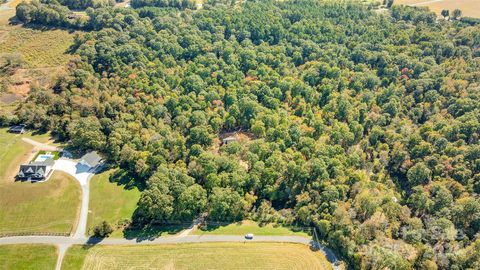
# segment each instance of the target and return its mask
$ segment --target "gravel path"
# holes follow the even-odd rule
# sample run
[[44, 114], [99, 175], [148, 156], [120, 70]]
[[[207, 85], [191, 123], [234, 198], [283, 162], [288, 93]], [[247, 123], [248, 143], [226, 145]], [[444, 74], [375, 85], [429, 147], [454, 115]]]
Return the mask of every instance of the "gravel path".
[[60, 149], [58, 147], [43, 143], [38, 142], [29, 138], [22, 138], [23, 141], [28, 143], [42, 150], [51, 151], [56, 151]]

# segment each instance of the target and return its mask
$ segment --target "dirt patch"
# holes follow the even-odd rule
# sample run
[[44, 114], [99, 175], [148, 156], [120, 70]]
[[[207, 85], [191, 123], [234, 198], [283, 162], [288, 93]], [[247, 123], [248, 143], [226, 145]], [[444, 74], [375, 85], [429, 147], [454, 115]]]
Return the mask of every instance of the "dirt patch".
[[4, 94], [0, 94], [0, 102], [8, 105], [13, 103], [21, 98], [21, 97], [13, 93], [2, 93]]
[[10, 92], [16, 95], [21, 97], [26, 98], [31, 89], [30, 85], [30, 81], [23, 81], [25, 82], [17, 83], [15, 84], [10, 87]]

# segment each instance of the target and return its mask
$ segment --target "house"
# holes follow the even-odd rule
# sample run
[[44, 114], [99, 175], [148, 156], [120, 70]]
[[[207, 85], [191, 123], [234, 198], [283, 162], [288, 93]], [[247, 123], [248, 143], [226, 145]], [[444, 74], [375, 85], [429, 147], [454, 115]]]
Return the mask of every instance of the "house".
[[95, 168], [96, 167], [102, 163], [102, 158], [95, 150], [84, 155], [81, 159], [79, 163], [83, 165], [91, 168]]
[[17, 173], [17, 178], [21, 180], [31, 180], [38, 181], [43, 180], [47, 178], [51, 172], [54, 164], [54, 159], [50, 158], [40, 162], [31, 162], [30, 164], [26, 164], [20, 165], [20, 169], [18, 175]]
[[21, 124], [22, 125], [13, 126], [9, 128], [8, 132], [12, 133], [23, 134], [25, 131], [25, 125]]
[[222, 144], [225, 145], [226, 145], [232, 142], [237, 141], [237, 138], [232, 136], [228, 137], [227, 137], [223, 139], [222, 140]]

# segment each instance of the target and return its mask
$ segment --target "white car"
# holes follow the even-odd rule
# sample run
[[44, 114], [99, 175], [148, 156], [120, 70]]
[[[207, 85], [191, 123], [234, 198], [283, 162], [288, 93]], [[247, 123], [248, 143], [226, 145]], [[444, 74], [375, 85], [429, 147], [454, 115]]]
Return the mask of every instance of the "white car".
[[245, 238], [250, 240], [253, 239], [254, 235], [251, 233], [249, 233], [245, 235]]

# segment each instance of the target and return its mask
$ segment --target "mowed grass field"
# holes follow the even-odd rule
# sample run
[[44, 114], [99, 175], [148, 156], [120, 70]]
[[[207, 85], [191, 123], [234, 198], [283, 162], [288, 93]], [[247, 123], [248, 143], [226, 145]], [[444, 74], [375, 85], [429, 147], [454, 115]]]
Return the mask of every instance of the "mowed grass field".
[[441, 0], [437, 1], [427, 0], [395, 0], [394, 3], [396, 5], [409, 5], [424, 6], [428, 6], [430, 9], [438, 14], [444, 9], [450, 10], [451, 14], [455, 9], [460, 9], [464, 16], [480, 18], [480, 0]]
[[99, 245], [89, 248], [81, 246], [74, 246], [68, 250], [63, 262], [62, 269], [72, 270], [77, 269], [87, 269], [91, 270], [98, 269], [168, 269], [197, 270], [208, 269], [212, 270], [235, 269], [248, 269], [265, 270], [275, 269], [279, 270], [306, 269], [312, 270], [323, 269], [332, 269], [330, 264], [321, 252], [312, 252], [307, 245], [285, 243], [200, 243], [196, 244], [158, 245], [124, 246], [107, 246]]
[[[91, 229], [96, 225], [104, 221], [108, 222], [114, 226], [120, 221], [127, 219], [131, 219], [132, 215], [136, 208], [141, 192], [136, 188], [126, 189], [124, 185], [109, 181], [110, 176], [115, 170], [110, 170], [94, 176], [91, 180], [90, 185], [90, 193], [89, 212], [87, 228]], [[112, 237], [123, 237], [122, 229], [117, 229], [112, 235]]]
[[308, 237], [307, 232], [295, 230], [285, 227], [280, 226], [276, 226], [272, 224], [261, 226], [257, 223], [249, 220], [245, 220], [245, 221], [233, 223], [227, 225], [221, 226], [207, 226], [207, 228], [194, 230], [191, 234], [203, 235], [201, 234], [210, 235], [244, 235], [248, 233], [253, 233], [254, 235], [275, 236], [301, 236]]
[[35, 140], [44, 143], [48, 142], [51, 139], [49, 134], [34, 135], [30, 132], [25, 134], [19, 135], [8, 133], [6, 128], [2, 128], [0, 131], [0, 185], [4, 182], [11, 182], [16, 174], [21, 163], [28, 162], [33, 158], [34, 152], [32, 152], [34, 148], [29, 144], [23, 141], [22, 142], [22, 137], [34, 139]]
[[32, 146], [20, 139], [24, 137], [31, 138], [37, 141], [46, 142], [50, 140], [49, 134], [35, 135], [29, 133], [22, 135], [7, 133], [7, 129], [0, 129], [0, 234], [21, 233], [41, 233], [45, 232], [58, 233], [68, 233], [72, 231], [76, 224], [80, 203], [81, 190], [79, 184], [69, 175], [55, 171], [48, 181], [39, 183], [23, 182], [15, 182], [14, 177], [18, 171], [20, 163], [29, 162], [35, 153]]
[[71, 233], [75, 227], [79, 211], [81, 196], [81, 192], [79, 184], [70, 176], [64, 173], [58, 172], [54, 172], [48, 181], [40, 183], [22, 182], [2, 182], [0, 185], [0, 234], [25, 233]]
[[50, 270], [55, 268], [57, 257], [56, 247], [51, 245], [2, 245], [0, 248], [0, 270]]

